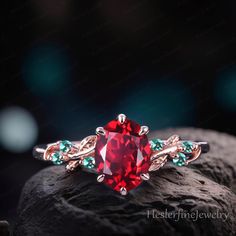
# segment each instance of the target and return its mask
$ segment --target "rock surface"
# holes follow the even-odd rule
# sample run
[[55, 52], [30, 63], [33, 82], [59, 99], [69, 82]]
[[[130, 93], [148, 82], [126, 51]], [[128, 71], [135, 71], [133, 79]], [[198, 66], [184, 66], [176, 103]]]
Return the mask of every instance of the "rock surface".
[[213, 131], [185, 128], [183, 129], [171, 129], [152, 133], [151, 136], [166, 138], [175, 133], [179, 134], [182, 138], [209, 141], [212, 150], [207, 154], [202, 155], [198, 160], [192, 163], [187, 167], [176, 167], [171, 164], [166, 164], [160, 171], [152, 172], [150, 181], [144, 183], [124, 197], [113, 191], [104, 185], [96, 182], [96, 175], [80, 171], [73, 174], [67, 174], [62, 166], [55, 166], [44, 169], [31, 178], [25, 185], [20, 199], [18, 211], [18, 220], [14, 230], [14, 235], [19, 236], [35, 235], [40, 236], [105, 235], [210, 235], [236, 235], [236, 137]]

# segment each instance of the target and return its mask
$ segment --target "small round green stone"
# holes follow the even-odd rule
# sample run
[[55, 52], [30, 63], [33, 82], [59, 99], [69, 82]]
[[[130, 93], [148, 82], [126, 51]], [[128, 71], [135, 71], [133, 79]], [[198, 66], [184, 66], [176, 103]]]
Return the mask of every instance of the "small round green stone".
[[185, 154], [183, 153], [178, 153], [177, 157], [173, 159], [172, 160], [173, 164], [177, 166], [184, 166], [186, 163], [186, 159], [187, 159]]
[[95, 159], [92, 157], [87, 157], [83, 159], [83, 166], [90, 169], [95, 167]]
[[60, 151], [64, 152], [65, 153], [69, 152], [72, 146], [72, 143], [71, 142], [67, 140], [63, 140], [62, 142], [61, 140], [59, 147], [60, 147]]
[[182, 144], [184, 148], [184, 151], [187, 153], [191, 153], [193, 150], [193, 143], [189, 141], [184, 141]]
[[154, 139], [150, 141], [150, 143], [151, 149], [155, 151], [160, 150], [162, 149], [164, 144], [162, 140], [158, 139]]
[[52, 157], [52, 161], [55, 165], [59, 165], [63, 163], [62, 157], [59, 152], [54, 152], [56, 153], [53, 153]]

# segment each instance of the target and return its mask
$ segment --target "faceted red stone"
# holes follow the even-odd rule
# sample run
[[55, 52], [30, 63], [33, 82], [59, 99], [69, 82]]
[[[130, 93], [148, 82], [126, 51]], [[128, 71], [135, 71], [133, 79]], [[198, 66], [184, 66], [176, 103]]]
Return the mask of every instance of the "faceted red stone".
[[121, 187], [125, 187], [128, 191], [138, 186], [142, 181], [140, 177], [140, 173], [147, 173], [150, 165], [150, 157], [151, 151], [147, 136], [145, 135], [139, 136], [140, 125], [130, 120], [126, 119], [123, 125], [118, 122], [120, 121], [114, 120], [108, 123], [104, 128], [106, 132], [106, 136], [100, 135], [98, 137], [97, 142], [95, 150], [95, 158], [97, 169], [98, 174], [105, 174], [105, 178], [103, 182], [115, 190], [119, 192]]

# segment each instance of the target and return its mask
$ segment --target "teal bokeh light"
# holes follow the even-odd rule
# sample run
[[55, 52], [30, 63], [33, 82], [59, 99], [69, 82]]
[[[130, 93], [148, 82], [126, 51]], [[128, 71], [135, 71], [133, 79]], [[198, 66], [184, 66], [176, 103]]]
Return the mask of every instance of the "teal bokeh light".
[[0, 111], [0, 144], [7, 150], [11, 152], [18, 153], [22, 153], [32, 148], [33, 144], [34, 145], [38, 135], [38, 126], [32, 114], [28, 111], [21, 107], [15, 106], [5, 108]]
[[126, 113], [130, 117], [144, 124], [149, 125], [153, 129], [158, 129], [170, 127], [194, 125], [195, 107], [194, 99], [191, 92], [181, 81], [170, 79], [161, 79], [163, 80], [154, 81], [147, 83], [145, 80], [141, 83], [129, 94], [121, 101], [121, 105], [120, 112]]
[[229, 70], [222, 73], [216, 83], [215, 95], [218, 102], [223, 108], [233, 112], [236, 112], [236, 67], [234, 67]]
[[33, 92], [39, 95], [48, 95], [57, 93], [57, 91], [61, 89], [65, 86], [68, 79], [69, 65], [67, 56], [65, 54], [65, 50], [59, 47], [51, 45], [44, 46], [33, 48], [27, 57], [25, 62], [23, 66], [23, 71], [24, 79], [27, 85]]

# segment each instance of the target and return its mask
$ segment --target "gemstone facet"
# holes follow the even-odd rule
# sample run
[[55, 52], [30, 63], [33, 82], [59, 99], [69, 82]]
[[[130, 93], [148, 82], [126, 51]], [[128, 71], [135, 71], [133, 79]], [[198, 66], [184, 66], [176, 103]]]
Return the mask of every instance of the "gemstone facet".
[[191, 153], [193, 150], [193, 143], [189, 141], [184, 141], [182, 144], [184, 148], [184, 151], [187, 153]]
[[162, 140], [158, 139], [154, 139], [150, 141], [151, 149], [155, 151], [163, 150], [162, 149], [164, 145], [164, 142]]
[[56, 152], [52, 154], [51, 159], [52, 157], [52, 162], [56, 165], [61, 165], [63, 163], [62, 156], [61, 157], [60, 152]]
[[128, 191], [138, 186], [142, 181], [140, 175], [143, 173], [147, 173], [150, 165], [150, 159], [151, 149], [146, 135], [139, 136], [140, 125], [130, 120], [126, 119], [123, 124], [118, 121], [120, 120], [113, 120], [104, 126], [105, 135], [98, 135], [97, 143], [95, 149], [95, 158], [97, 170], [98, 174], [105, 174], [105, 177], [103, 181], [107, 185], [117, 191], [120, 191], [123, 187]]
[[173, 159], [172, 160], [173, 164], [177, 166], [184, 166], [186, 163], [187, 158], [185, 154], [183, 153], [178, 153], [176, 157]]
[[71, 142], [67, 140], [62, 140], [64, 141], [61, 141], [59, 146], [60, 150], [61, 151], [65, 153], [69, 152], [72, 146], [72, 143]]
[[89, 169], [91, 169], [95, 167], [95, 161], [94, 157], [92, 157], [88, 156], [90, 157], [85, 157], [83, 160], [83, 166]]

